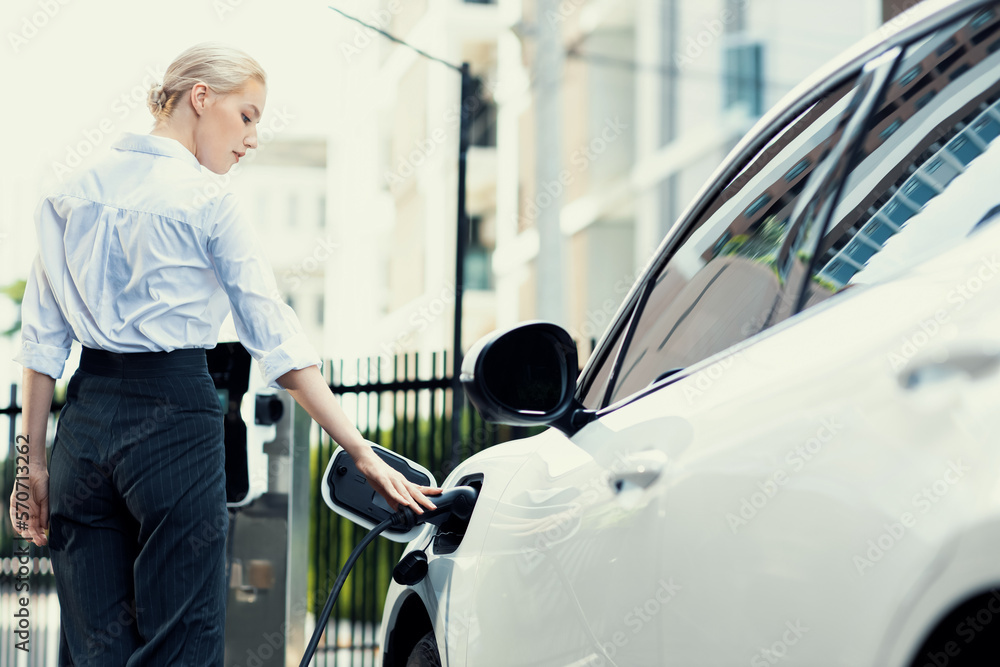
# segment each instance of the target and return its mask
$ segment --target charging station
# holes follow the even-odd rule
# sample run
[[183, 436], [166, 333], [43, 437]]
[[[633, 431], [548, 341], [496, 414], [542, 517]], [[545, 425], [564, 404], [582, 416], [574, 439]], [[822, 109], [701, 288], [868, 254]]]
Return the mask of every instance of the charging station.
[[206, 527], [202, 535], [193, 536], [194, 541], [226, 538], [228, 595], [227, 599], [224, 664], [228, 667], [276, 667], [297, 662], [304, 649], [307, 590], [309, 503], [309, 438], [312, 418], [285, 392], [265, 387], [255, 363], [240, 342], [220, 343], [208, 352], [208, 363], [225, 416], [225, 429], [228, 526]]

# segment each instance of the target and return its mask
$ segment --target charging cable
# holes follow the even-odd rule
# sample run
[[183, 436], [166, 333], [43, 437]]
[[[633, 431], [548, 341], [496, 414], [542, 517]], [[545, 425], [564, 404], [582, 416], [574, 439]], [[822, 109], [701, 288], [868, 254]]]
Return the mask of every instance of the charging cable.
[[417, 525], [424, 523], [439, 525], [452, 515], [463, 520], [469, 520], [479, 493], [473, 487], [461, 486], [443, 492], [434, 498], [436, 509], [428, 510], [418, 515], [410, 507], [404, 507], [373, 527], [354, 549], [347, 560], [332, 588], [326, 603], [317, 622], [312, 636], [301, 661], [298, 667], [307, 667], [314, 656], [320, 638], [341, 590], [351, 570], [365, 548], [386, 529], [393, 528], [405, 533]]

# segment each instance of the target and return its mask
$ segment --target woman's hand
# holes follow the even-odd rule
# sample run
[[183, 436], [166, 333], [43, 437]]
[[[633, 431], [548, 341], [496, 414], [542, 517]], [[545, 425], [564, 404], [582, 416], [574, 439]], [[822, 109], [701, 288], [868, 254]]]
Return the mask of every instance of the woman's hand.
[[49, 479], [48, 470], [31, 468], [28, 473], [27, 480], [16, 480], [10, 500], [10, 517], [15, 534], [19, 534], [26, 540], [38, 546], [43, 546], [48, 543], [45, 531], [49, 526], [49, 510], [48, 505]]
[[392, 468], [376, 454], [371, 447], [366, 447], [359, 457], [355, 458], [354, 461], [359, 471], [364, 474], [369, 483], [388, 503], [393, 510], [397, 511], [402, 506], [409, 506], [416, 514], [423, 514], [423, 508], [436, 509], [436, 505], [426, 496], [439, 494], [443, 491], [439, 488], [418, 485], [409, 481], [398, 471]]

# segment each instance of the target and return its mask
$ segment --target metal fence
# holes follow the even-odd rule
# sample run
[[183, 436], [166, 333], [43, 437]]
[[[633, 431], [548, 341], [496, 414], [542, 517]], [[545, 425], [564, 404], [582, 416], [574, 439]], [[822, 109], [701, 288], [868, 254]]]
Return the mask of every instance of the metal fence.
[[[540, 430], [485, 424], [460, 390], [456, 402], [454, 378], [449, 375], [451, 360], [445, 352], [426, 355], [415, 354], [357, 360], [351, 367], [343, 362], [323, 364], [328, 372], [327, 382], [364, 436], [426, 466], [440, 484], [452, 469], [471, 455], [497, 443], [526, 436]], [[56, 665], [59, 636], [59, 608], [46, 547], [28, 546], [29, 555], [23, 563], [16, 556], [27, 544], [14, 535], [6, 511], [0, 519], [0, 664], [11, 667]], [[405, 545], [379, 539], [366, 551], [355, 567], [342, 592], [314, 663], [318, 665], [374, 665], [378, 649], [378, 627], [393, 568]], [[342, 565], [366, 531], [330, 511], [321, 500], [320, 478], [337, 445], [313, 422], [310, 469], [312, 484], [311, 494], [309, 564], [307, 637], [312, 631], [311, 620], [317, 616]], [[0, 411], [7, 420], [10, 446], [6, 460], [0, 460], [1, 487], [6, 508], [14, 483], [13, 447], [19, 422], [18, 385], [11, 385], [8, 405]], [[30, 651], [18, 649], [18, 613], [20, 597], [29, 600]], [[63, 404], [65, 383], [58, 382], [46, 438], [50, 447], [58, 414]], [[459, 414], [459, 439], [453, 439], [452, 418]], [[25, 578], [26, 567], [29, 590], [18, 590]]]

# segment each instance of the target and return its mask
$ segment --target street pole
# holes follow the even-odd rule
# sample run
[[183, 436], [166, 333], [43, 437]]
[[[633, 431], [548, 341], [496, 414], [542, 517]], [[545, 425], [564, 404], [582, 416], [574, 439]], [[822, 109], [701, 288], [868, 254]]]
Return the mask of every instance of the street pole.
[[449, 472], [457, 466], [461, 459], [461, 423], [465, 399], [464, 392], [460, 383], [461, 368], [463, 360], [462, 345], [462, 309], [464, 286], [464, 256], [469, 234], [466, 204], [466, 173], [472, 114], [478, 106], [478, 88], [470, 74], [469, 64], [465, 61], [461, 68], [461, 103], [459, 143], [455, 277], [455, 290], [452, 388], [453, 392], [451, 430], [452, 451]]

